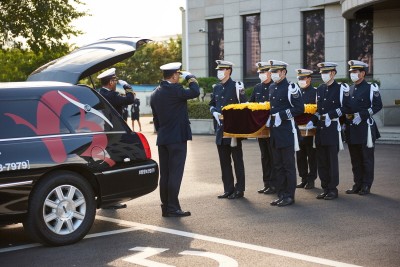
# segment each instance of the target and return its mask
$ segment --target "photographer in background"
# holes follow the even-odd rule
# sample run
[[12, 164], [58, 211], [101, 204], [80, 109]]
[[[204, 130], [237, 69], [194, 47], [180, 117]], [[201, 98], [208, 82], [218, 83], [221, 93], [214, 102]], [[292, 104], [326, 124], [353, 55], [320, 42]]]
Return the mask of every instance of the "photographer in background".
[[140, 100], [139, 98], [135, 98], [134, 102], [131, 107], [131, 122], [133, 132], [134, 130], [134, 121], [136, 120], [139, 126], [139, 131], [142, 131], [140, 120], [140, 107], [139, 109], [140, 104]]

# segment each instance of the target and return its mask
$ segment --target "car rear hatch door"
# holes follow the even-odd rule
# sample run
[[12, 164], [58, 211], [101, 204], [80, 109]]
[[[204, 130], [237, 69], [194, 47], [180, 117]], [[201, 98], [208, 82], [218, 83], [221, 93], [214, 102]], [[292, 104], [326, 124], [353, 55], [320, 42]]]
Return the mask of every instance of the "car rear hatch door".
[[57, 81], [75, 84], [80, 80], [115, 64], [133, 55], [140, 46], [150, 41], [150, 39], [146, 39], [134, 37], [109, 37], [111, 38], [102, 39], [94, 43], [86, 45], [77, 49], [65, 56], [50, 62], [40, 67], [30, 74], [27, 80], [30, 81]]

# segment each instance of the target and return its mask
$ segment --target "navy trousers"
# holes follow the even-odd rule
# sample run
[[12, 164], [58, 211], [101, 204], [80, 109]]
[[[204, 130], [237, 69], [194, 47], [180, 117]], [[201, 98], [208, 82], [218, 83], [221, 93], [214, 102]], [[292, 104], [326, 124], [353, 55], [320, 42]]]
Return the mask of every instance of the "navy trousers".
[[[228, 192], [231, 193], [235, 191], [239, 191], [244, 192], [245, 190], [245, 174], [243, 158], [242, 143], [238, 138], [236, 147], [232, 147], [229, 145], [217, 145], [218, 152], [220, 161], [220, 165], [222, 174], [222, 179], [224, 188], [224, 192]], [[234, 179], [232, 167], [232, 159], [234, 163], [235, 175], [238, 182], [234, 185]]]
[[186, 158], [187, 152], [187, 143], [186, 142], [182, 143], [165, 145], [159, 145], [158, 148], [159, 155], [160, 177], [159, 187], [161, 200], [163, 209], [168, 212], [172, 212], [181, 209], [178, 197], [182, 180]]
[[348, 144], [351, 160], [353, 175], [354, 179], [354, 183], [357, 188], [361, 188], [361, 187], [366, 185], [371, 187], [374, 179], [374, 147], [369, 148], [364, 144]]
[[273, 160], [276, 173], [276, 187], [278, 191], [278, 196], [286, 198], [286, 197], [290, 197], [294, 199], [295, 195], [296, 185], [296, 173], [295, 152], [293, 146], [289, 146], [282, 148], [272, 148], [273, 156]]
[[328, 146], [317, 145], [317, 154], [318, 174], [321, 180], [321, 186], [325, 193], [333, 192], [336, 193], [338, 192], [337, 187], [339, 183], [339, 172], [338, 155], [339, 149], [338, 145], [334, 145]]
[[258, 141], [261, 154], [261, 164], [262, 168], [263, 176], [262, 175], [264, 187], [275, 187], [275, 173], [273, 165], [273, 161], [272, 150], [270, 143], [270, 138], [258, 138]]

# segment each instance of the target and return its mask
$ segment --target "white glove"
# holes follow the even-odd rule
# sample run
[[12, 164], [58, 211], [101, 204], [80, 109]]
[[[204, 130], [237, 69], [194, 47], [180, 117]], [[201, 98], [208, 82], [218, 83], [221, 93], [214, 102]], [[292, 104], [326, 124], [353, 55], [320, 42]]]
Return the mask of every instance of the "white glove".
[[341, 86], [341, 90], [343, 90], [345, 92], [349, 92], [350, 88], [348, 84], [344, 83], [342, 83]]
[[356, 125], [360, 124], [361, 120], [361, 118], [358, 112], [354, 114], [356, 115], [355, 116], [353, 120], [352, 119], [352, 123]]
[[271, 116], [269, 116], [267, 122], [266, 123], [266, 127], [268, 127], [269, 129], [270, 125]]
[[181, 71], [180, 74], [183, 79], [186, 79], [186, 76], [191, 75], [191, 73], [186, 71]]
[[307, 130], [315, 128], [314, 127], [313, 122], [311, 121], [309, 121], [306, 126], [306, 128]]
[[244, 84], [242, 82], [238, 81], [236, 83], [236, 89], [239, 90], [243, 90], [244, 88]]
[[325, 116], [325, 126], [328, 127], [331, 125], [331, 120], [328, 114], [327, 113], [322, 116]]
[[219, 116], [222, 114], [220, 113], [215, 111], [212, 113], [214, 117], [218, 124], [219, 127], [221, 124], [219, 118]]
[[279, 127], [280, 126], [282, 121], [278, 112], [277, 114], [276, 112], [275, 117], [275, 121], [274, 125], [275, 127]]

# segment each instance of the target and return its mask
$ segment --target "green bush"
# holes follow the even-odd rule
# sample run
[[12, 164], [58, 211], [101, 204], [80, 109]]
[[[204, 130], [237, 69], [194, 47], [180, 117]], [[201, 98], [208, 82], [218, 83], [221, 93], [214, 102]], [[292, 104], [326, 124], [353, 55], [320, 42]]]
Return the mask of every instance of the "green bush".
[[196, 100], [191, 100], [189, 101], [188, 102], [188, 108], [189, 118], [196, 119], [210, 119], [212, 118], [209, 108], [208, 102], [203, 102]]

